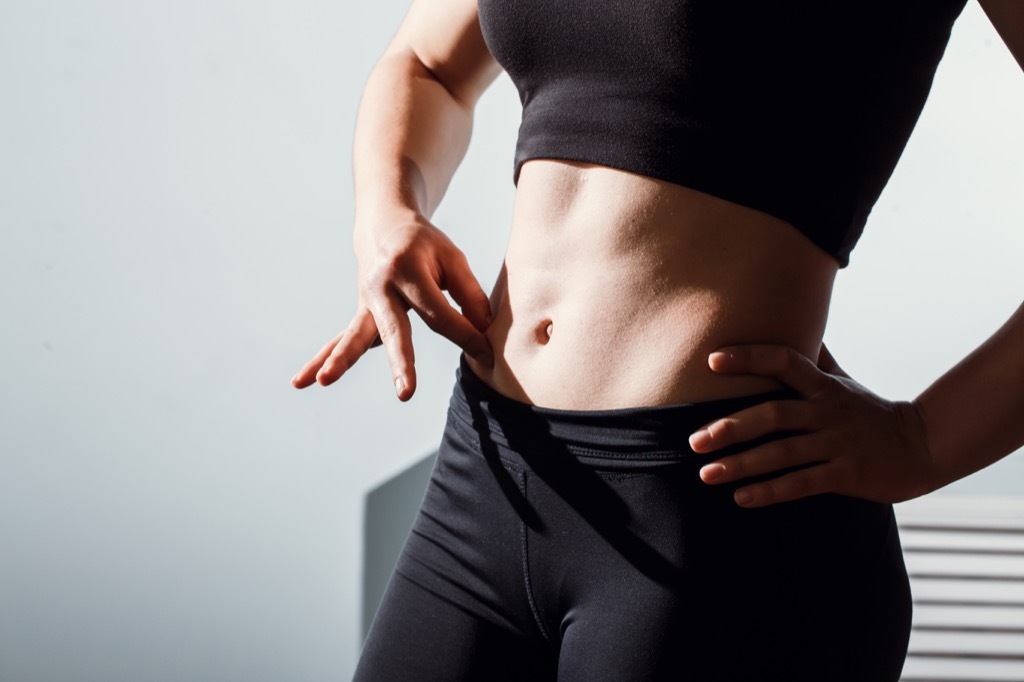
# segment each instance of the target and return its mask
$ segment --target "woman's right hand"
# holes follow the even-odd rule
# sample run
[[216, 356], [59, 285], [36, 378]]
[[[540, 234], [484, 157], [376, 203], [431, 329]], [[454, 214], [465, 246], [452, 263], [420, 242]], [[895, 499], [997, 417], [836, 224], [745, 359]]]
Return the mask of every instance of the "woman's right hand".
[[[346, 329], [329, 341], [292, 379], [293, 387], [304, 388], [316, 382], [325, 387], [336, 381], [371, 347], [383, 344], [390, 365], [398, 399], [406, 401], [414, 394], [416, 382], [409, 310], [413, 309], [432, 330], [451, 340], [476, 359], [488, 365], [493, 365], [493, 351], [484, 333], [492, 320], [489, 300], [470, 269], [466, 257], [445, 234], [420, 215], [411, 211], [385, 221], [377, 220], [372, 228], [356, 229], [354, 241], [358, 265], [358, 303], [356, 312]], [[455, 310], [443, 294], [445, 289], [462, 310]]]

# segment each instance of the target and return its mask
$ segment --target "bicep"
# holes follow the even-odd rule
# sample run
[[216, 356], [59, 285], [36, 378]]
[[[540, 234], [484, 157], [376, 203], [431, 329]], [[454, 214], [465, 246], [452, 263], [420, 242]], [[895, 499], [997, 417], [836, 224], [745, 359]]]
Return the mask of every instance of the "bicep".
[[1020, 66], [1024, 70], [1024, 2], [1020, 0], [978, 0], [981, 6], [996, 30]]
[[415, 57], [455, 98], [471, 108], [483, 92], [500, 74], [501, 69], [490, 53], [484, 41], [480, 27], [476, 0], [413, 0], [411, 7], [388, 48], [388, 53], [408, 53]]

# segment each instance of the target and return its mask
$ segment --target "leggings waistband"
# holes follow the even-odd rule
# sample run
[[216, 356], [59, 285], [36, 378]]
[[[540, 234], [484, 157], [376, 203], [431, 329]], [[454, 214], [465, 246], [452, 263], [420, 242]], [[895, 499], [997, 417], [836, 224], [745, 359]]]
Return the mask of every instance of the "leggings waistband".
[[578, 456], [612, 460], [651, 461], [678, 460], [698, 456], [688, 445], [689, 436], [700, 427], [715, 419], [767, 401], [794, 398], [797, 394], [789, 388], [748, 396], [693, 403], [595, 410], [565, 410], [530, 405], [500, 394], [474, 374], [463, 356], [456, 374], [456, 384], [450, 403], [450, 416], [469, 429], [479, 439], [486, 439], [503, 449], [521, 452], [526, 448], [547, 450], [556, 445]]

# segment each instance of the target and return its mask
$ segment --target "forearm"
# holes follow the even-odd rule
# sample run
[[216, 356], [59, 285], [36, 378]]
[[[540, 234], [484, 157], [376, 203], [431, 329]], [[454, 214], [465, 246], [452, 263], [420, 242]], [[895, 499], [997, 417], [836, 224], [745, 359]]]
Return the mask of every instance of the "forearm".
[[358, 114], [354, 143], [353, 164], [356, 206], [356, 232], [376, 222], [375, 217], [387, 212], [411, 210], [428, 219], [437, 207], [468, 146], [472, 125], [472, 107], [454, 97], [409, 50], [388, 52], [376, 66], [367, 82]]
[[914, 402], [922, 418], [928, 446], [935, 464], [936, 478], [932, 487], [940, 487], [977, 471], [1005, 456], [1024, 445], [1024, 305], [1022, 305], [1000, 329], [978, 348], [926, 389]]

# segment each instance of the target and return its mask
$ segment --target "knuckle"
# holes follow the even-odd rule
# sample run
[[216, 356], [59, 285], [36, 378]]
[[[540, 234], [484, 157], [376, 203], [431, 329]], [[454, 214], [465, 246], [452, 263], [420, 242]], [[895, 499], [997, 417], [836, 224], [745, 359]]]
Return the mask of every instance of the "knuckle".
[[383, 342], [387, 343], [400, 337], [400, 330], [398, 324], [392, 320], [385, 320], [378, 323], [378, 334]]
[[448, 330], [449, 326], [447, 323], [448, 317], [443, 309], [432, 308], [428, 307], [421, 310], [417, 311], [420, 316], [423, 320], [427, 327], [436, 333], [444, 334]]
[[352, 365], [351, 361], [347, 358], [335, 355], [330, 357], [324, 366], [325, 371], [332, 373], [343, 373], [350, 369]]
[[383, 268], [376, 268], [367, 272], [363, 279], [361, 288], [365, 293], [366, 300], [373, 300], [378, 299], [384, 295], [390, 285], [389, 273]]
[[469, 262], [467, 256], [463, 251], [453, 244], [452, 243], [447, 253], [447, 255], [452, 265], [462, 268], [468, 268]]
[[787, 409], [788, 415], [790, 421], [788, 427], [794, 429], [799, 429], [806, 428], [811, 420], [811, 407], [806, 401], [791, 401]]
[[735, 419], [721, 419], [710, 426], [708, 430], [712, 435], [713, 440], [726, 441], [735, 436], [737, 427]]
[[764, 361], [770, 368], [776, 371], [782, 371], [788, 368], [789, 358], [786, 348], [777, 346], [770, 349], [765, 355]]
[[820, 466], [815, 466], [798, 473], [797, 478], [798, 483], [797, 492], [800, 497], [805, 497], [817, 494], [821, 492], [829, 487], [830, 476], [826, 467]]
[[377, 277], [375, 281], [384, 284], [393, 283], [399, 281], [405, 272], [406, 264], [404, 259], [399, 255], [390, 258], [379, 266], [377, 273]]
[[801, 475], [791, 474], [780, 480], [774, 486], [774, 500], [778, 501], [794, 499], [805, 496], [806, 483]]
[[449, 268], [444, 268], [443, 287], [444, 288], [460, 298], [467, 301], [476, 302], [483, 294], [475, 278], [467, 265], [463, 267]]
[[792, 483], [792, 488], [795, 493], [802, 495], [806, 495], [813, 492], [815, 475], [810, 472], [801, 472], [794, 476]]
[[770, 504], [776, 501], [779, 497], [779, 483], [774, 480], [766, 482], [754, 487], [753, 491], [757, 499], [766, 504]]
[[393, 251], [381, 255], [374, 265], [369, 269], [367, 279], [372, 284], [379, 287], [405, 280], [414, 269], [416, 260], [415, 256], [407, 251]]
[[765, 404], [766, 416], [771, 428], [776, 429], [784, 424], [786, 419], [787, 409], [785, 403], [781, 401], [773, 401]]
[[835, 486], [847, 486], [858, 487], [864, 478], [863, 473], [858, 466], [851, 462], [844, 460], [836, 460], [833, 465], [833, 470], [830, 479], [831, 484]]
[[770, 453], [775, 464], [780, 465], [785, 465], [790, 463], [797, 457], [798, 453], [797, 447], [792, 439], [784, 439], [773, 442], [770, 447]]
[[416, 310], [417, 313], [427, 326], [433, 331], [437, 331], [440, 324], [441, 316], [440, 312], [434, 308], [425, 306]]

